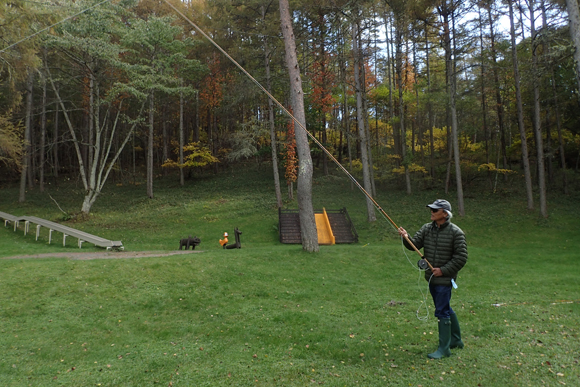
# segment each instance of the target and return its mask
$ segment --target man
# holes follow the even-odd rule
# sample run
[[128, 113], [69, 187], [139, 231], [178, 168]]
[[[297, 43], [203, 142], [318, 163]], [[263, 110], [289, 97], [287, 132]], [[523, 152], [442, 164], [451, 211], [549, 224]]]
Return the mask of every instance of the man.
[[[429, 284], [429, 288], [435, 305], [435, 315], [438, 319], [439, 337], [439, 346], [435, 352], [428, 354], [428, 358], [437, 359], [451, 356], [450, 348], [463, 348], [459, 323], [457, 317], [450, 304], [452, 285], [455, 286], [455, 281], [458, 273], [466, 263], [468, 256], [465, 235], [461, 229], [450, 221], [452, 215], [450, 202], [440, 199], [426, 206], [431, 210], [431, 223], [424, 224], [410, 241], [419, 249], [424, 248], [424, 257], [434, 269], [426, 268], [425, 277]], [[401, 226], [398, 230], [402, 238], [409, 238], [407, 231]], [[404, 239], [405, 246], [411, 250], [411, 245]]]

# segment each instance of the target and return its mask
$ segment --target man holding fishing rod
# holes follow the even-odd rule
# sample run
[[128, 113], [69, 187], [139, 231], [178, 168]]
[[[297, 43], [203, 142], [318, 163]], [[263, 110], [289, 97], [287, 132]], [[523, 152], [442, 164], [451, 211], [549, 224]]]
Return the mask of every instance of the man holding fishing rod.
[[439, 346], [435, 352], [428, 354], [428, 358], [437, 359], [451, 356], [450, 348], [464, 348], [463, 344], [458, 319], [450, 304], [452, 287], [457, 288], [455, 281], [458, 273], [466, 263], [468, 256], [465, 235], [461, 229], [449, 221], [452, 217], [451, 206], [449, 201], [438, 199], [427, 205], [431, 212], [431, 222], [426, 224], [411, 238], [405, 229], [401, 227], [397, 229], [403, 239], [404, 245], [410, 250], [424, 249], [423, 259], [418, 263], [420, 267], [425, 268], [425, 279], [429, 282], [429, 287], [435, 306], [435, 315], [438, 319], [439, 337]]

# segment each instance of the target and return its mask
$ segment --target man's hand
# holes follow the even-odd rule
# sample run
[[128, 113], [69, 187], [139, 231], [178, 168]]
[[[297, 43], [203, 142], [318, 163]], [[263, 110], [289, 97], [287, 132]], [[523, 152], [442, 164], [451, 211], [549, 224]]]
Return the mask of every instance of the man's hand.
[[409, 238], [409, 236], [407, 232], [403, 227], [399, 227], [398, 230], [399, 233], [401, 237], [405, 238]]
[[434, 276], [439, 277], [443, 276], [443, 274], [440, 268], [433, 268], [432, 271]]

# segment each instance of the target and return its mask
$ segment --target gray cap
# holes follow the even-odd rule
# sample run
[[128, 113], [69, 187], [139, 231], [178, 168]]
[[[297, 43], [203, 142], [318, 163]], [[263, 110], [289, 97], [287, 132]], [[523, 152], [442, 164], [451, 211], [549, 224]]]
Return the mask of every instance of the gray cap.
[[428, 207], [432, 209], [442, 209], [448, 212], [451, 212], [452, 210], [450, 203], [448, 201], [441, 199], [437, 199], [431, 204], [429, 204], [425, 207]]

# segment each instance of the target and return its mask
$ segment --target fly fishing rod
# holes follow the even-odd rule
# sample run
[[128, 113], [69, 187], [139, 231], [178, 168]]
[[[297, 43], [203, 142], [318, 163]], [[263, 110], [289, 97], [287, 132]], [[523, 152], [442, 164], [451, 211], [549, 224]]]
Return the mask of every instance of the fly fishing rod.
[[[242, 66], [208, 35], [198, 26], [177, 8], [167, 0], [163, 1], [193, 27], [197, 31], [209, 41], [237, 67], [261, 89], [275, 104], [303, 130], [308, 136], [349, 178], [358, 188], [372, 203], [377, 210], [398, 230], [398, 226], [386, 212], [343, 165], [333, 156], [313, 134], [311, 134], [301, 122], [295, 118], [293, 114], [281, 103]], [[419, 250], [412, 242], [407, 233], [404, 238], [417, 254], [421, 257], [421, 262], [425, 262], [430, 269], [433, 270], [432, 265], [427, 261]]]

